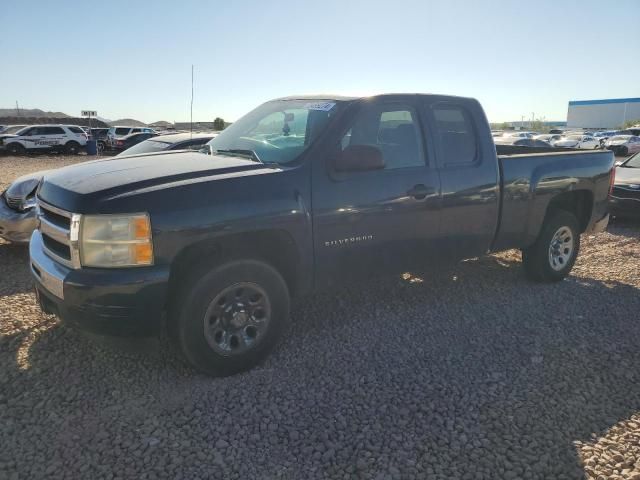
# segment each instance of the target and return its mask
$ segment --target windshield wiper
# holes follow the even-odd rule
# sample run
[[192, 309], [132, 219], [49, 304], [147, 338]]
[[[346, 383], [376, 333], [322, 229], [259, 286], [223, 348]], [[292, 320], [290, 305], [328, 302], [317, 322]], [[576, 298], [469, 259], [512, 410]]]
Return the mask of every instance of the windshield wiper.
[[259, 157], [255, 151], [247, 149], [215, 149], [215, 153], [227, 154], [245, 157], [249, 158], [255, 161], [260, 163], [264, 163]]

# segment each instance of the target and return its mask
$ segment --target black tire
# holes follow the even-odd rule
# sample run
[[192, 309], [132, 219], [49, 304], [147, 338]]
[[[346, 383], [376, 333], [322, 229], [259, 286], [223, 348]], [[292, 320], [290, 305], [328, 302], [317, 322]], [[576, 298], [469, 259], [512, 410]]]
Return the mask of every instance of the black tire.
[[80, 150], [80, 146], [77, 142], [73, 141], [70, 141], [65, 144], [65, 148], [64, 149], [67, 154], [74, 155], [78, 154]]
[[[536, 242], [531, 246], [522, 251], [523, 266], [527, 277], [537, 282], [554, 282], [562, 280], [569, 274], [576, 260], [580, 247], [580, 229], [578, 220], [572, 213], [562, 210], [556, 210], [549, 213], [546, 218]], [[569, 235], [562, 235], [569, 230], [572, 242], [563, 242], [562, 240], [567, 239]], [[566, 253], [569, 248], [570, 253]]]
[[106, 145], [104, 141], [97, 141], [97, 149], [99, 153], [104, 152], [106, 148]]
[[[190, 275], [177, 297], [170, 313], [169, 333], [188, 362], [201, 372], [213, 376], [227, 376], [247, 370], [260, 363], [272, 350], [289, 324], [290, 299], [287, 286], [281, 275], [270, 265], [258, 260], [238, 260], [211, 268], [199, 268]], [[254, 311], [247, 313], [252, 307], [242, 308], [243, 327], [238, 330], [236, 325], [231, 325], [238, 312], [232, 314], [224, 301], [226, 294], [232, 299], [231, 303], [238, 302], [237, 291], [247, 287], [250, 292], [253, 287], [260, 291], [266, 299], [268, 316], [262, 330], [256, 329], [251, 345], [247, 346], [250, 325], [258, 316]], [[229, 339], [227, 345], [221, 340], [219, 344], [214, 336], [225, 330], [224, 337]], [[220, 305], [220, 319], [210, 319], [218, 315], [209, 313]], [[220, 324], [223, 320], [228, 323], [227, 330]], [[234, 336], [239, 347], [233, 347]], [[226, 354], [221, 344], [229, 348]], [[266, 319], [263, 312], [262, 320]], [[234, 328], [234, 333], [228, 333]]]
[[24, 146], [18, 143], [11, 143], [6, 146], [6, 151], [11, 155], [23, 155], [27, 152]]
[[628, 148], [625, 146], [621, 146], [616, 153], [617, 155], [626, 157], [628, 154]]

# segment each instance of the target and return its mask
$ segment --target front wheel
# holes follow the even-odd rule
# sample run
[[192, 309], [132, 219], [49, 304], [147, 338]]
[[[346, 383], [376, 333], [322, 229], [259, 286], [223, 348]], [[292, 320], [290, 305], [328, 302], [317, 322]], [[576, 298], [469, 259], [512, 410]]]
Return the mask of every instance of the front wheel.
[[271, 265], [255, 260], [243, 260], [229, 263], [209, 269], [201, 269], [194, 272], [185, 284], [177, 300], [172, 316], [171, 332], [182, 353], [193, 366], [204, 373], [214, 376], [224, 376], [234, 374], [251, 368], [262, 361], [271, 351], [288, 325], [290, 302], [287, 285], [281, 275]]
[[523, 264], [526, 274], [530, 279], [541, 282], [551, 282], [563, 280], [570, 272], [576, 260], [580, 247], [580, 232], [578, 220], [572, 213], [562, 210], [556, 210], [547, 216], [537, 240], [533, 245], [522, 251]]
[[10, 144], [6, 146], [6, 148], [7, 152], [11, 155], [22, 155], [26, 153], [26, 150], [24, 146], [18, 143], [10, 143]]

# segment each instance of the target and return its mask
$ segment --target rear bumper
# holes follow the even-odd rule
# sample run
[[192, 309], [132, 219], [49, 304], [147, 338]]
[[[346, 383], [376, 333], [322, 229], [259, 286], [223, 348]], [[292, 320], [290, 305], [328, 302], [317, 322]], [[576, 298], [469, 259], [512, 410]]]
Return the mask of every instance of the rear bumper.
[[41, 308], [47, 313], [55, 314], [65, 323], [77, 328], [95, 333], [118, 336], [147, 336], [159, 332], [166, 298], [169, 275], [168, 267], [156, 266], [152, 267], [121, 269], [94, 269], [88, 268], [76, 270], [70, 269], [52, 260], [43, 252], [41, 234], [36, 230], [33, 234], [30, 244], [30, 263], [32, 274], [35, 280], [36, 292]]
[[609, 199], [609, 211], [613, 216], [618, 217], [640, 218], [640, 199], [623, 198], [612, 196]]
[[3, 197], [0, 197], [0, 237], [15, 243], [28, 243], [32, 233], [35, 230], [37, 222], [35, 209], [31, 209], [25, 212], [18, 212], [8, 207]]

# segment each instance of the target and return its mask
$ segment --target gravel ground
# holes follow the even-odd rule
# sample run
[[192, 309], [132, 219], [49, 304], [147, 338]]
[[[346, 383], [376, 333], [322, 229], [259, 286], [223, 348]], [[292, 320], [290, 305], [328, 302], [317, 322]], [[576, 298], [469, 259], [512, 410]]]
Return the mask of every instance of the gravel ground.
[[[535, 285], [524, 280], [517, 251], [464, 262], [450, 270], [428, 276], [406, 275], [315, 295], [294, 309], [292, 330], [265, 364], [245, 374], [214, 380], [192, 372], [163, 341], [117, 341], [90, 337], [60, 325], [54, 317], [43, 316], [35, 305], [25, 249], [0, 243], [0, 478], [228, 478], [515, 479], [640, 478], [640, 289], [640, 225], [613, 225], [608, 233], [583, 237], [583, 250], [570, 279], [555, 285]], [[27, 171], [79, 160], [52, 156], [8, 162], [1, 157], [0, 185]]]

